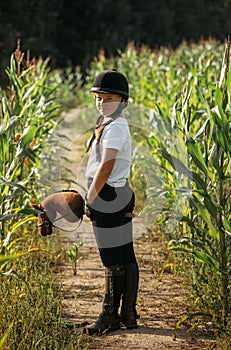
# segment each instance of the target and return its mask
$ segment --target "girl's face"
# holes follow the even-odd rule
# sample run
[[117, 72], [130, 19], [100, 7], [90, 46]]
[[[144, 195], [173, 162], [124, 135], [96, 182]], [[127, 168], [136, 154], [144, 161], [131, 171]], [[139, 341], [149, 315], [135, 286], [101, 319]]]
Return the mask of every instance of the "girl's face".
[[116, 111], [120, 102], [122, 102], [122, 98], [120, 95], [107, 93], [95, 93], [96, 106], [99, 112], [105, 117], [109, 116]]

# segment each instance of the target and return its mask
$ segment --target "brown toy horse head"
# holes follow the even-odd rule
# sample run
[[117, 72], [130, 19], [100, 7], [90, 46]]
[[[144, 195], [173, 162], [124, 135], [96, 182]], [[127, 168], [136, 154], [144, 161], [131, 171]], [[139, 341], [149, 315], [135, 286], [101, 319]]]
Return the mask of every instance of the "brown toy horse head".
[[39, 233], [43, 236], [51, 235], [53, 226], [55, 226], [54, 223], [57, 219], [58, 214], [67, 221], [72, 223], [79, 222], [81, 223], [83, 217], [84, 211], [84, 201], [81, 195], [77, 191], [73, 190], [65, 190], [52, 194], [47, 197], [39, 204], [32, 204], [33, 208], [37, 209], [40, 213], [38, 215], [38, 227]]

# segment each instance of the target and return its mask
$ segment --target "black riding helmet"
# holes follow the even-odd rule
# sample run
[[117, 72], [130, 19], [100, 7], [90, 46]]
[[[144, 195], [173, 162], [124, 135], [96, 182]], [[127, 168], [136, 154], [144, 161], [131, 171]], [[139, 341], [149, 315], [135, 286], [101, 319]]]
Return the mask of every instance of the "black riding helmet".
[[129, 96], [129, 89], [128, 82], [126, 78], [123, 74], [119, 72], [115, 69], [111, 69], [111, 70], [104, 71], [97, 75], [90, 91], [93, 92], [100, 93], [109, 93], [121, 95], [125, 101], [127, 101]]

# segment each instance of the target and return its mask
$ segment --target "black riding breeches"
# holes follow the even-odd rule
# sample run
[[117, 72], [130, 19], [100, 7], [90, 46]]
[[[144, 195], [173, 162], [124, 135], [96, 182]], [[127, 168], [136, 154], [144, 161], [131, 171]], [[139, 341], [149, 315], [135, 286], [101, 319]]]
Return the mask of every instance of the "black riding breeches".
[[135, 205], [135, 195], [128, 183], [123, 187], [113, 187], [106, 184], [104, 186], [97, 197], [91, 205], [91, 219], [96, 240], [102, 262], [107, 268], [111, 265], [123, 265], [129, 263], [136, 262], [133, 246], [132, 221], [132, 217], [126, 217], [125, 213], [132, 213]]

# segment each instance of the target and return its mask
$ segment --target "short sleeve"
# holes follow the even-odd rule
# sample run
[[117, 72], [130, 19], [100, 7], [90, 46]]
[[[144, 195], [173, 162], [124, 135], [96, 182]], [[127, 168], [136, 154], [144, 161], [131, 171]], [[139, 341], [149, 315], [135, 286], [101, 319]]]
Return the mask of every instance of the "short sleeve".
[[109, 126], [111, 127], [106, 130], [105, 129], [105, 134], [103, 135], [102, 142], [102, 147], [103, 149], [110, 148], [115, 149], [119, 151], [123, 148], [127, 140], [127, 134], [124, 129], [123, 126], [117, 124], [115, 125], [110, 124], [112, 125]]

